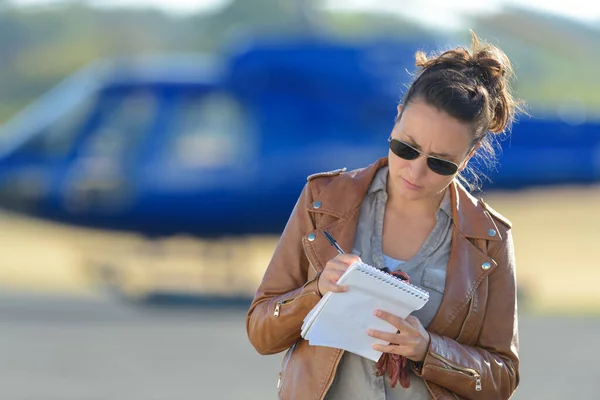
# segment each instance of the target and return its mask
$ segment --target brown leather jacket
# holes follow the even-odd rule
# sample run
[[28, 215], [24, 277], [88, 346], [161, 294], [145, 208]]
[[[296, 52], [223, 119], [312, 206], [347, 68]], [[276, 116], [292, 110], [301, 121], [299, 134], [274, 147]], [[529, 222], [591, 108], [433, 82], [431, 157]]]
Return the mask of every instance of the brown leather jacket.
[[[510, 223], [480, 200], [475, 199], [459, 183], [453, 182], [450, 187], [453, 210], [453, 235], [444, 296], [438, 312], [428, 327], [431, 337], [430, 347], [422, 365], [412, 364], [412, 368], [423, 378], [434, 399], [508, 399], [516, 389], [519, 379], [518, 340], [515, 265]], [[336, 256], [336, 250], [328, 242], [322, 233], [325, 229], [335, 237], [343, 249], [352, 249], [362, 200], [377, 170], [387, 164], [387, 157], [365, 168], [351, 172], [334, 171], [310, 176], [282, 235], [247, 315], [246, 321], [249, 340], [260, 354], [273, 354], [288, 350], [283, 359], [278, 385], [279, 397], [283, 399], [323, 399], [332, 382], [343, 350], [310, 345], [299, 335], [303, 319], [319, 300], [317, 280], [327, 261]]]

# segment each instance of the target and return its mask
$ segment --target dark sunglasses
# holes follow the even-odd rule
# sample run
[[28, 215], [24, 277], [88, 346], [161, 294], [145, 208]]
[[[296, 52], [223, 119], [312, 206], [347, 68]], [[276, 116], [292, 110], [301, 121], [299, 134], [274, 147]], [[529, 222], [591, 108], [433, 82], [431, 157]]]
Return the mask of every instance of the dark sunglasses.
[[[388, 138], [390, 149], [396, 156], [406, 160], [414, 160], [423, 154], [421, 151], [402, 141], [391, 138]], [[445, 176], [449, 176], [454, 174], [458, 171], [459, 167], [456, 163], [433, 156], [427, 155], [427, 165], [435, 173]]]

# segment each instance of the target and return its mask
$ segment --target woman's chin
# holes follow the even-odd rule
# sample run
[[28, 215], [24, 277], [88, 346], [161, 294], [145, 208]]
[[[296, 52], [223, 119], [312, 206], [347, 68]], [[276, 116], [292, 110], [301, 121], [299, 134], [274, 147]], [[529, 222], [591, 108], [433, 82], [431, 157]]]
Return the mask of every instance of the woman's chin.
[[412, 200], [417, 200], [421, 199], [425, 197], [424, 192], [425, 191], [421, 190], [408, 189], [402, 186], [400, 187], [399, 187], [396, 193], [401, 197], [407, 200], [414, 201]]

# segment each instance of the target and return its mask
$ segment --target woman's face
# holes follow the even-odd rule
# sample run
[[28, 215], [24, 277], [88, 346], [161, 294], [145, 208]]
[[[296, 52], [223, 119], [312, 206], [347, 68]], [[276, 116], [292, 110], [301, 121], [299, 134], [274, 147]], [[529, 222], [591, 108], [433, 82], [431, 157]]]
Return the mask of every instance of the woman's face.
[[[478, 146], [470, 152], [473, 138], [471, 127], [467, 124], [457, 120], [446, 113], [438, 110], [422, 101], [417, 100], [409, 103], [403, 111], [401, 118], [394, 127], [391, 134], [392, 138], [402, 141], [421, 151], [422, 155], [412, 160], [406, 160], [389, 151], [389, 172], [388, 191], [392, 190], [395, 195], [411, 200], [416, 200], [434, 197], [444, 190], [452, 180], [466, 165], [468, 160], [473, 154]], [[427, 155], [453, 162], [459, 166], [457, 173], [449, 176], [441, 175], [432, 171], [427, 164]], [[399, 105], [398, 113], [403, 109]]]

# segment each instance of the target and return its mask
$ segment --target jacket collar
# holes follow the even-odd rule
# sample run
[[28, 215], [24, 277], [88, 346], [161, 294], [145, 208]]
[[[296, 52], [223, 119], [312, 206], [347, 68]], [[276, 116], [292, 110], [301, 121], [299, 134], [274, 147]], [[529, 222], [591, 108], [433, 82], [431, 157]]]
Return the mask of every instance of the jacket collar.
[[[314, 196], [315, 203], [320, 202], [320, 207], [316, 210], [312, 205], [307, 211], [325, 213], [340, 218], [344, 218], [361, 206], [363, 198], [366, 194], [378, 170], [388, 165], [388, 158], [384, 157], [364, 168], [343, 173], [334, 179]], [[474, 197], [455, 179], [451, 183], [448, 189], [451, 196], [451, 210], [453, 223], [461, 235], [467, 238], [497, 241], [502, 240], [501, 234], [495, 222], [489, 213], [483, 206], [481, 202]]]

